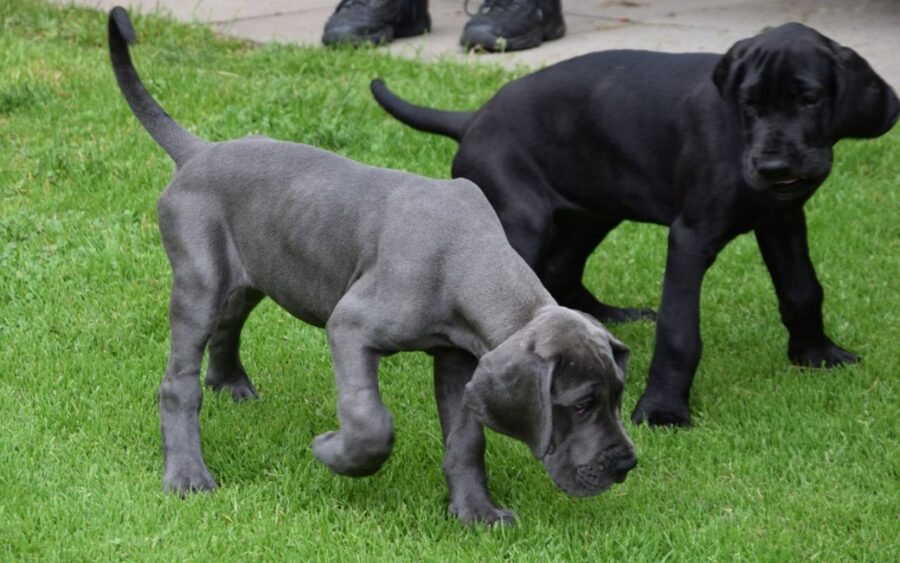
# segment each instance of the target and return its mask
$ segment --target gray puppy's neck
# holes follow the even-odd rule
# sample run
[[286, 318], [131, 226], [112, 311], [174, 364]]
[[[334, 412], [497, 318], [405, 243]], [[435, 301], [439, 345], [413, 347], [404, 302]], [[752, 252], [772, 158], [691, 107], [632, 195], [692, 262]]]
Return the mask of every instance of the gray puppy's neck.
[[457, 296], [457, 310], [468, 329], [462, 339], [461, 346], [478, 358], [495, 348], [524, 327], [548, 307], [558, 307], [557, 303], [525, 261], [508, 245], [496, 247], [501, 253], [512, 255], [492, 257], [490, 252], [483, 253], [485, 258], [492, 261], [492, 267], [480, 267], [476, 263], [467, 268], [472, 282], [462, 287], [461, 295]]

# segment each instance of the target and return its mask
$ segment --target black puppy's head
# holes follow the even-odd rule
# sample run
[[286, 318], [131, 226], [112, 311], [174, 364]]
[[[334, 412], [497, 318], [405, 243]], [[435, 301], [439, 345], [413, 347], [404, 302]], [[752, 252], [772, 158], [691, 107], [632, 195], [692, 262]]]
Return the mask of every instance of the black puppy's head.
[[628, 348], [609, 334], [599, 322], [578, 312], [560, 307], [549, 307], [527, 325], [481, 359], [477, 369], [465, 391], [464, 404], [483, 425], [526, 442], [535, 457], [542, 460], [549, 474], [559, 488], [573, 496], [590, 496], [605, 491], [615, 482], [621, 482], [636, 463], [634, 448], [622, 425], [620, 406], [627, 366]]
[[900, 108], [896, 94], [857, 53], [800, 24], [791, 22], [735, 44], [721, 59], [713, 73], [713, 80], [722, 96], [739, 114], [744, 138], [742, 165], [744, 181], [753, 189], [771, 194], [776, 200], [789, 201], [806, 197], [827, 177], [831, 167], [833, 144], [844, 137], [876, 137], [888, 131], [897, 120]]

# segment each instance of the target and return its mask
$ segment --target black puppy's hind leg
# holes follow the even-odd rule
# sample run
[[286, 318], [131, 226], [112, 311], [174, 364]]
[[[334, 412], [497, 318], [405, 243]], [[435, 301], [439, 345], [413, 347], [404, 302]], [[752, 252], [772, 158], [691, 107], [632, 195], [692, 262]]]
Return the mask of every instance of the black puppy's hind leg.
[[[539, 180], [541, 173], [525, 154], [494, 154], [490, 147], [462, 146], [454, 161], [453, 176], [469, 178], [481, 188], [497, 213], [510, 244], [535, 272], [557, 301], [562, 305], [586, 312], [606, 322], [618, 322], [655, 317], [653, 310], [621, 308], [599, 302], [581, 283], [586, 260], [597, 245], [619, 221], [595, 222], [568, 212], [559, 213], [543, 194], [552, 193], [553, 188]], [[506, 193], [512, 185], [517, 189], [514, 194]]]
[[650, 308], [640, 308], [618, 307], [601, 302], [584, 286], [583, 279], [586, 262], [594, 250], [612, 229], [618, 225], [620, 221], [601, 221], [595, 218], [575, 217], [568, 213], [555, 216], [553, 233], [546, 255], [546, 262], [538, 273], [548, 289], [561, 305], [585, 312], [606, 323], [619, 323], [645, 319], [654, 320], [657, 314]]
[[228, 389], [236, 400], [257, 398], [257, 393], [240, 359], [240, 339], [243, 326], [251, 312], [265, 295], [253, 288], [238, 288], [229, 295], [208, 346], [209, 354], [209, 363], [205, 383], [217, 393]]
[[[535, 272], [539, 272], [539, 268], [545, 259], [552, 223], [552, 207], [547, 204], [541, 194], [537, 179], [541, 174], [527, 154], [505, 150], [497, 151], [495, 147], [482, 144], [463, 144], [454, 159], [452, 170], [452, 177], [469, 179], [480, 188], [497, 214], [510, 244], [514, 249]], [[515, 193], [508, 193], [513, 186]]]
[[435, 392], [445, 447], [443, 467], [449, 489], [449, 511], [466, 524], [480, 522], [487, 524], [512, 524], [516, 520], [513, 513], [496, 507], [487, 488], [487, 480], [484, 461], [485, 443], [483, 428], [462, 406], [463, 393], [477, 366], [476, 358], [461, 350], [444, 348], [431, 351], [434, 361]]
[[788, 354], [792, 363], [803, 366], [816, 367], [830, 367], [858, 362], [859, 357], [835, 344], [824, 332], [822, 309], [824, 293], [817, 277], [809, 255], [805, 215], [802, 208], [782, 213], [755, 230], [757, 242], [772, 279], [777, 294], [782, 321], [789, 333], [789, 345]]

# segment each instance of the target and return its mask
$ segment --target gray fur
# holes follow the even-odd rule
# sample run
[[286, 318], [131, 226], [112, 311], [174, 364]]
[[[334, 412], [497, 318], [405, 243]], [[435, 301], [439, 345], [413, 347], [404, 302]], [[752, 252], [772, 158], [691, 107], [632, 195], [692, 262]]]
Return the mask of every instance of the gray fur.
[[[208, 385], [243, 399], [257, 396], [239, 357], [240, 332], [247, 317], [264, 295], [271, 298], [297, 318], [327, 331], [337, 386], [340, 429], [320, 435], [312, 443], [316, 457], [336, 473], [362, 477], [376, 472], [389, 456], [394, 440], [392, 418], [380, 398], [377, 376], [379, 358], [399, 351], [424, 350], [434, 355], [436, 394], [446, 447], [444, 467], [450, 489], [450, 510], [464, 521], [509, 522], [512, 514], [495, 507], [485, 485], [483, 424], [524, 440], [562, 488], [574, 494], [598, 494], [633, 466], [633, 448], [621, 425], [618, 406], [625, 373], [616, 367], [613, 352], [627, 350], [597, 323], [558, 305], [507, 241], [499, 220], [479, 188], [467, 180], [440, 181], [360, 164], [316, 148], [257, 137], [217, 143], [199, 140], [172, 121], [141, 86], [119, 29], [128, 15], [119, 7], [110, 14], [110, 46], [119, 84], [137, 117], [178, 164], [174, 177], [159, 200], [158, 213], [162, 239], [174, 273], [170, 310], [171, 351], [159, 398], [165, 462], [164, 488], [181, 493], [217, 487], [202, 458], [198, 414], [202, 398], [199, 371], [204, 350], [209, 349]], [[589, 392], [602, 397], [594, 414], [572, 423], [566, 404]], [[575, 479], [579, 464], [599, 468], [600, 477], [587, 481]], [[581, 436], [575, 445], [568, 436]]]

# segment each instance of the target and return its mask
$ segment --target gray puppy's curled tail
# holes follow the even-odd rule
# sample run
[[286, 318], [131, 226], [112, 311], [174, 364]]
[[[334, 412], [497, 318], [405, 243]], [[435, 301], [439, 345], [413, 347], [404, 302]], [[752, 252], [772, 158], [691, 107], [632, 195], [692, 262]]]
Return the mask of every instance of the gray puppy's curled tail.
[[127, 12], [124, 8], [117, 6], [110, 11], [108, 22], [110, 55], [113, 69], [120, 89], [133, 112], [151, 136], [170, 156], [178, 166], [190, 159], [196, 152], [209, 143], [188, 132], [172, 119], [147, 91], [133, 65], [128, 46], [136, 41], [135, 32]]

